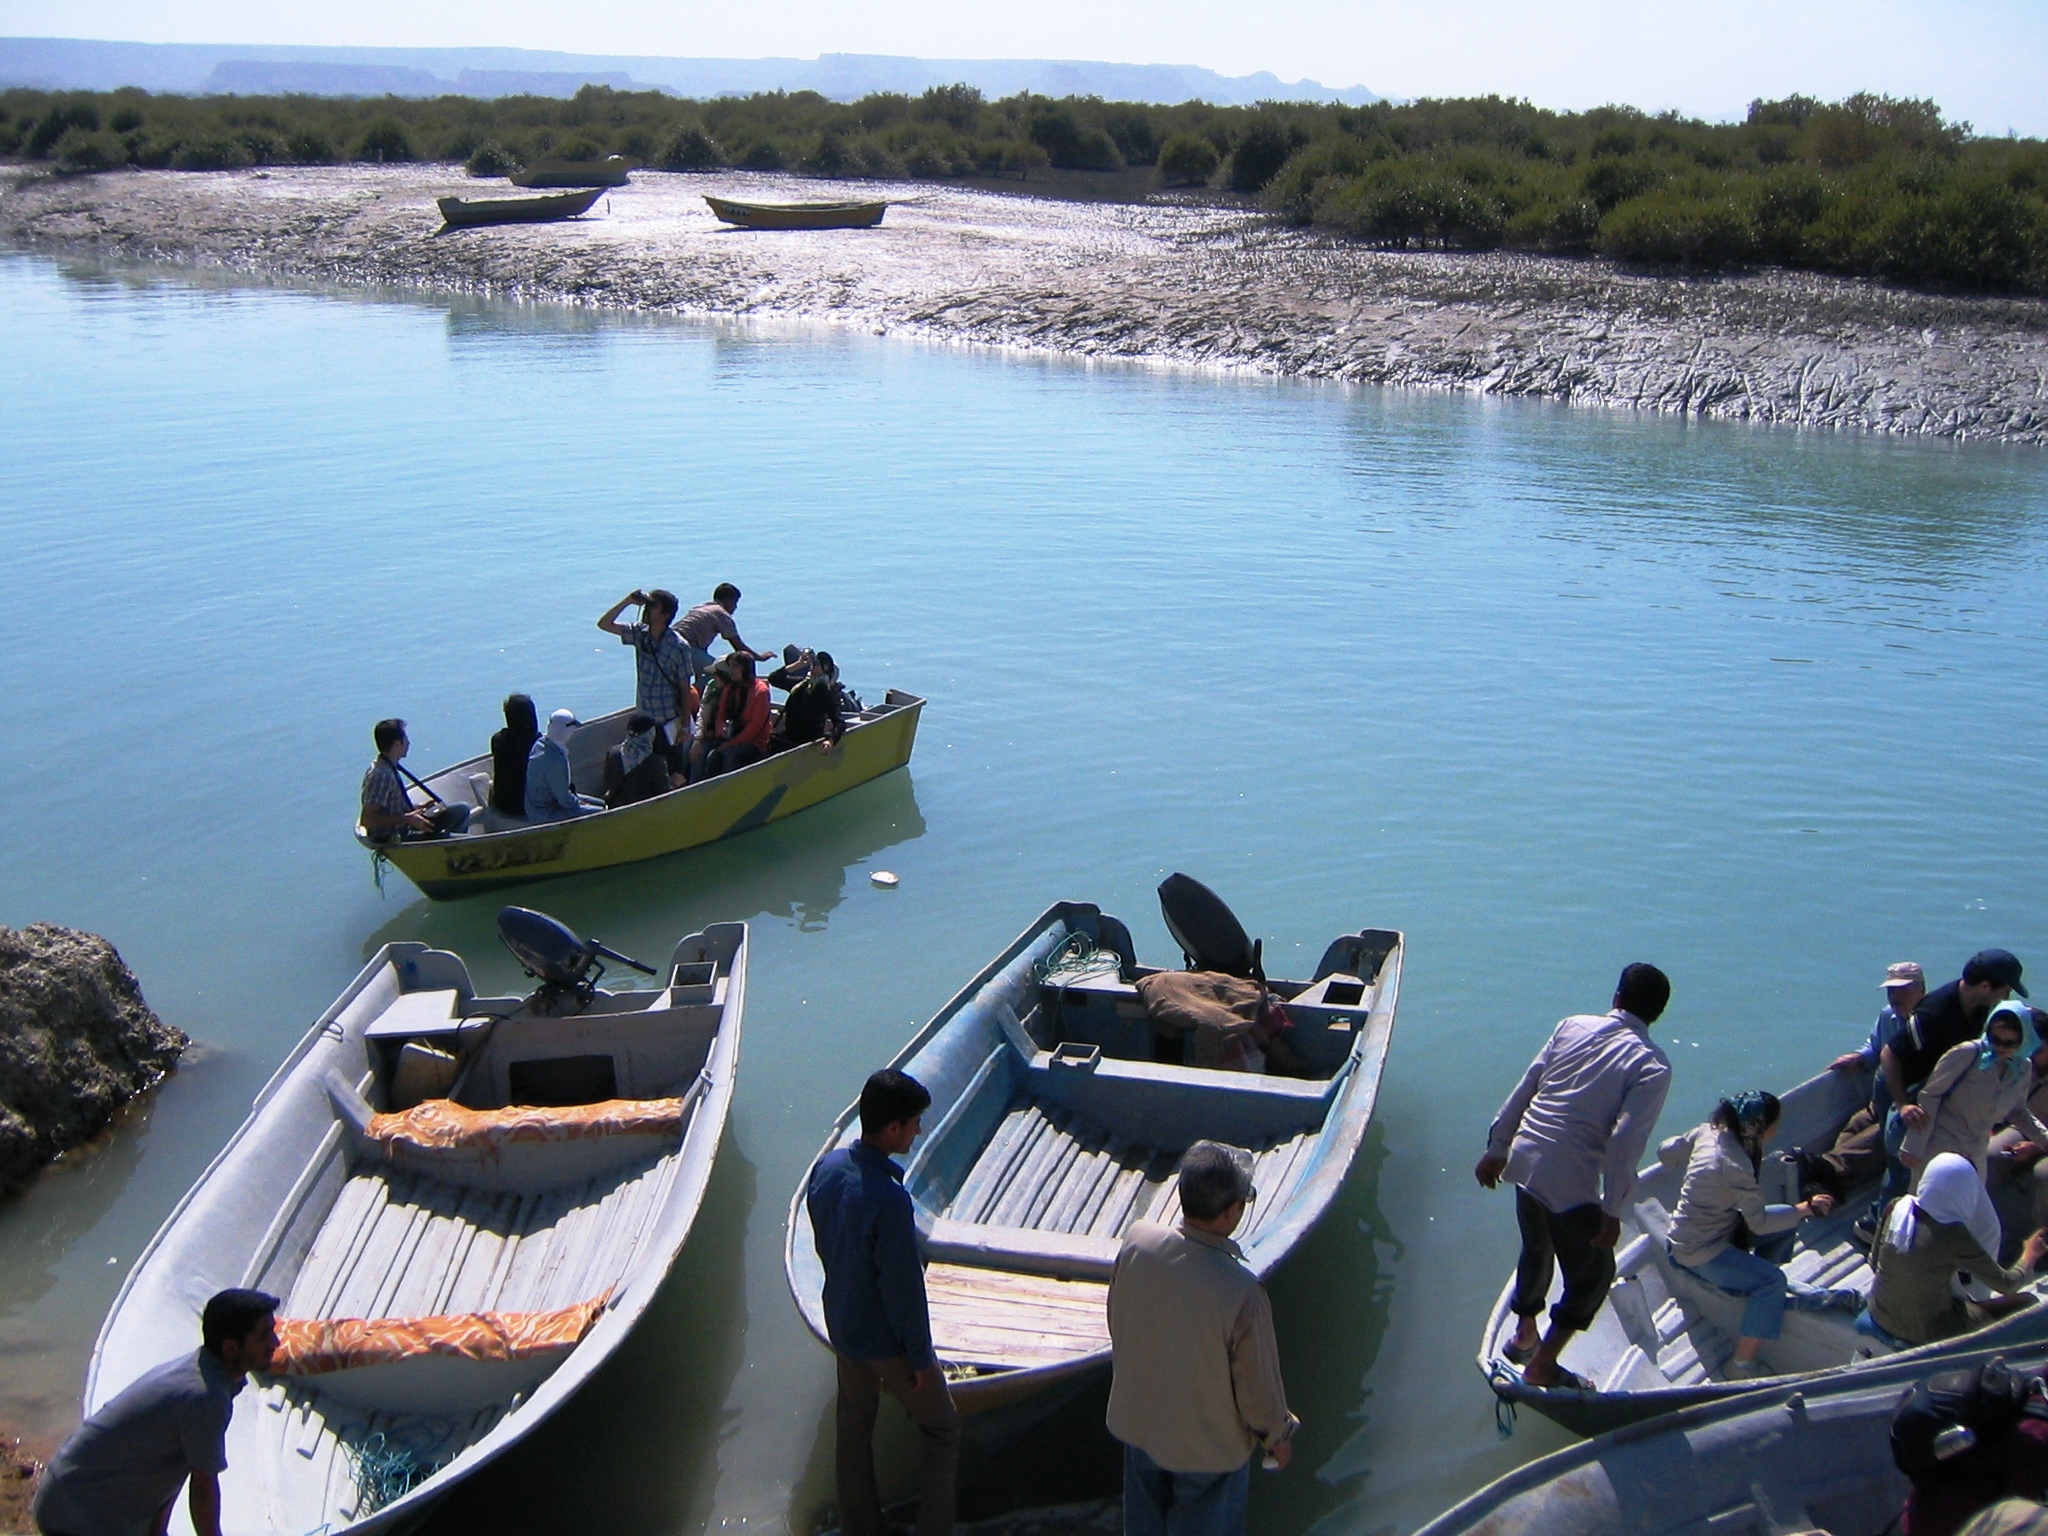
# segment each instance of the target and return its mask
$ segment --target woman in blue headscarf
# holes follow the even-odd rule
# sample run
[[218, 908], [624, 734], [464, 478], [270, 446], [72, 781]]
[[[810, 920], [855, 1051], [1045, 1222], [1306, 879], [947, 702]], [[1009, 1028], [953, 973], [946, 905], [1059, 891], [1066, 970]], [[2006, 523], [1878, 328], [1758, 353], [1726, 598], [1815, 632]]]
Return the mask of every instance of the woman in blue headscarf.
[[1764, 1147], [1778, 1128], [1781, 1103], [1772, 1093], [1751, 1091], [1721, 1101], [1707, 1123], [1661, 1144], [1658, 1156], [1668, 1166], [1685, 1168], [1683, 1187], [1668, 1229], [1668, 1256], [1676, 1266], [1723, 1293], [1745, 1299], [1740, 1335], [1726, 1373], [1730, 1380], [1757, 1377], [1764, 1369], [1758, 1355], [1763, 1342], [1778, 1339], [1787, 1305], [1803, 1310], [1861, 1310], [1862, 1296], [1854, 1291], [1824, 1291], [1789, 1278], [1780, 1265], [1791, 1255], [1798, 1223], [1808, 1217], [1825, 1217], [1833, 1207], [1833, 1197], [1821, 1192], [1796, 1205], [1766, 1205], [1758, 1180]]
[[2025, 1043], [2033, 1011], [2025, 1004], [2008, 1000], [1991, 1009], [1982, 1038], [1961, 1042], [1942, 1055], [1912, 1104], [1900, 1111], [1908, 1130], [1900, 1149], [1900, 1160], [1918, 1176], [1934, 1157], [1949, 1151], [1972, 1162], [1980, 1179], [1985, 1175], [1989, 1142], [1997, 1125], [2009, 1123], [2036, 1144], [2048, 1145], [2048, 1130], [2027, 1104], [2037, 1084]]

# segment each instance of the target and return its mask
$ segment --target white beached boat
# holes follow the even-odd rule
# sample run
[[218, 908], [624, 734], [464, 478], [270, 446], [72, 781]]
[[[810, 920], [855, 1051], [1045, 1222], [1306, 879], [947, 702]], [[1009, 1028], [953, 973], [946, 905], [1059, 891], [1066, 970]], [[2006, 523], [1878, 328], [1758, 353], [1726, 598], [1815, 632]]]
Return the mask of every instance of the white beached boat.
[[[1887, 1536], [1895, 1530], [1910, 1484], [1894, 1463], [1888, 1438], [1894, 1414], [1910, 1387], [1937, 1372], [1985, 1364], [2000, 1352], [1978, 1347], [1936, 1362], [1895, 1356], [1857, 1374], [1802, 1385], [1780, 1381], [1732, 1400], [1702, 1404], [1559, 1450], [1502, 1477], [1422, 1527], [1417, 1536], [1772, 1536], [1799, 1531], [1841, 1536]], [[2038, 1348], [2007, 1355], [2009, 1367], [2031, 1373], [2048, 1365]]]
[[[934, 1097], [904, 1179], [926, 1238], [926, 1282], [936, 1348], [967, 1426], [986, 1442], [1006, 1439], [1080, 1391], [1109, 1364], [1105, 1295], [1124, 1229], [1134, 1220], [1177, 1220], [1176, 1166], [1187, 1145], [1207, 1137], [1251, 1150], [1258, 1197], [1237, 1237], [1253, 1270], [1268, 1276], [1328, 1210], [1353, 1162], [1371, 1117], [1395, 1018], [1403, 953], [1400, 933], [1371, 928], [1333, 940], [1311, 980], [1266, 983], [1286, 1003], [1302, 1076], [1276, 1076], [1160, 1061], [1155, 1032], [1134, 983], [1159, 969], [1138, 966], [1127, 926], [1088, 903], [1055, 904], [948, 1003], [891, 1063], [921, 1081]], [[1170, 927], [1197, 968], [1250, 974], [1257, 953], [1219, 901], [1196, 883], [1176, 875], [1160, 889]], [[805, 1202], [805, 1180], [792, 1196], [785, 1262], [794, 1299], [811, 1331], [824, 1341], [823, 1278]], [[859, 1136], [857, 1104], [840, 1117], [820, 1155]]]
[[728, 1114], [744, 1008], [748, 931], [743, 923], [715, 924], [677, 944], [659, 990], [609, 991], [594, 986], [607, 954], [539, 914], [508, 907], [499, 920], [508, 945], [543, 985], [529, 997], [479, 997], [460, 958], [418, 943], [386, 944], [312, 1028], [256, 1099], [252, 1113], [142, 1253], [104, 1324], [90, 1364], [84, 1407], [91, 1414], [154, 1364], [195, 1348], [204, 1300], [226, 1286], [256, 1286], [282, 1297], [280, 1359], [236, 1401], [222, 1483], [224, 1529], [235, 1533], [382, 1532], [408, 1526], [458, 1483], [509, 1449], [578, 1390], [635, 1326], [691, 1230]]
[[[1849, 1313], [1787, 1311], [1781, 1337], [1762, 1346], [1767, 1376], [1728, 1382], [1724, 1370], [1737, 1338], [1743, 1303], [1672, 1264], [1664, 1242], [1684, 1172], [1654, 1162], [1640, 1174], [1617, 1246], [1617, 1279], [1592, 1327], [1569, 1342], [1560, 1363], [1593, 1383], [1593, 1391], [1530, 1388], [1502, 1353], [1514, 1330], [1511, 1274], [1485, 1324], [1477, 1364], [1497, 1395], [1506, 1402], [1529, 1405], [1576, 1433], [1594, 1435], [1683, 1407], [1775, 1388], [1789, 1381], [1813, 1383], [1897, 1360], [1935, 1370], [1943, 1357], [1984, 1348], [2022, 1349], [2048, 1340], [2048, 1306], [2033, 1306], [1967, 1335], [1898, 1352], [1856, 1331]], [[1844, 1122], [1869, 1098], [1869, 1073], [1828, 1070], [1784, 1094], [1781, 1125], [1760, 1174], [1767, 1201], [1793, 1203], [1800, 1198], [1796, 1165], [1776, 1148], [1827, 1151]], [[1846, 1199], [1826, 1220], [1804, 1222], [1787, 1273], [1817, 1286], [1868, 1291], [1872, 1280], [1867, 1251], [1851, 1234], [1851, 1225], [1876, 1192], [1874, 1179]]]

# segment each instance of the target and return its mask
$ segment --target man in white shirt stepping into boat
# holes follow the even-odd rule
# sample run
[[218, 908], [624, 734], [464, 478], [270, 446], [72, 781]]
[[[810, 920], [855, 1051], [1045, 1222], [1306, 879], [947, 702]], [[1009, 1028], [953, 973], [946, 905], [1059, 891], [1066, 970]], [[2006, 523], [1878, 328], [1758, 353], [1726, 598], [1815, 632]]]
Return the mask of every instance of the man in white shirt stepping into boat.
[[221, 1536], [219, 1475], [227, 1468], [225, 1438], [235, 1399], [248, 1375], [268, 1370], [279, 1342], [275, 1326], [276, 1298], [258, 1291], [231, 1288], [210, 1298], [201, 1317], [202, 1348], [149, 1370], [88, 1419], [62, 1446], [42, 1478], [32, 1513], [46, 1536], [162, 1536], [181, 1486], [189, 1482], [190, 1523], [197, 1536]]
[[[1589, 1389], [1591, 1385], [1559, 1365], [1559, 1355], [1572, 1335], [1591, 1325], [1615, 1278], [1615, 1244], [1641, 1160], [1668, 1091], [1670, 1062], [1647, 1033], [1670, 1001], [1670, 981], [1653, 965], [1634, 963], [1623, 969], [1609, 1014], [1568, 1017], [1555, 1029], [1497, 1115], [1474, 1176], [1489, 1190], [1505, 1175], [1514, 1186], [1522, 1246], [1513, 1300], [1518, 1329], [1504, 1352], [1531, 1387]], [[1551, 1327], [1539, 1337], [1538, 1320], [1557, 1270], [1565, 1276], [1562, 1296], [1551, 1310]]]

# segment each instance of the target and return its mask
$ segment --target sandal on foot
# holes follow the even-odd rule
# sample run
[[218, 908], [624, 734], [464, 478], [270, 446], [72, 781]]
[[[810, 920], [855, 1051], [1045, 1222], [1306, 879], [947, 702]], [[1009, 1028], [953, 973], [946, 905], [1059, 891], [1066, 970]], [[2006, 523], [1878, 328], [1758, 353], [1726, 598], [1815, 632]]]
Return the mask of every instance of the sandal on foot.
[[1555, 1368], [1555, 1377], [1551, 1382], [1540, 1385], [1524, 1380], [1526, 1385], [1541, 1391], [1563, 1390], [1583, 1392], [1594, 1392], [1594, 1383], [1560, 1365]]

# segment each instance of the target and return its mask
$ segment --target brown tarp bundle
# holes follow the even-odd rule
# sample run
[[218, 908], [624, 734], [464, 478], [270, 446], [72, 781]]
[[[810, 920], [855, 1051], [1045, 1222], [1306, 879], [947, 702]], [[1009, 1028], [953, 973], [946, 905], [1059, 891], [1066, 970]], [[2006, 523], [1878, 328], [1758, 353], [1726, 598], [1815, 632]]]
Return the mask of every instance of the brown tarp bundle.
[[614, 1099], [585, 1105], [551, 1107], [519, 1106], [480, 1111], [466, 1108], [445, 1099], [429, 1099], [404, 1112], [371, 1116], [363, 1132], [367, 1138], [391, 1149], [401, 1146], [426, 1149], [482, 1148], [490, 1151], [518, 1142], [554, 1143], [635, 1134], [679, 1134], [684, 1114], [684, 1100], [674, 1097], [643, 1100]]
[[611, 1298], [609, 1290], [601, 1297], [549, 1311], [516, 1313], [487, 1312], [400, 1318], [276, 1319], [280, 1344], [269, 1371], [273, 1375], [304, 1376], [393, 1362], [420, 1355], [435, 1354], [484, 1361], [518, 1360], [573, 1346], [581, 1341]]
[[1262, 1071], [1266, 1031], [1261, 1025], [1266, 993], [1259, 982], [1218, 972], [1166, 971], [1142, 977], [1135, 983], [1138, 995], [1156, 1032], [1175, 1036], [1192, 1033], [1195, 1041], [1195, 1065], [1219, 1070]]

